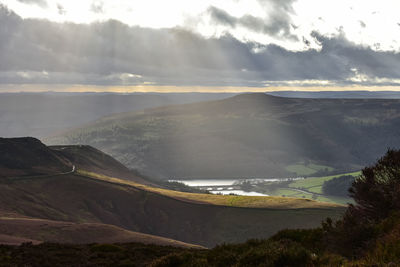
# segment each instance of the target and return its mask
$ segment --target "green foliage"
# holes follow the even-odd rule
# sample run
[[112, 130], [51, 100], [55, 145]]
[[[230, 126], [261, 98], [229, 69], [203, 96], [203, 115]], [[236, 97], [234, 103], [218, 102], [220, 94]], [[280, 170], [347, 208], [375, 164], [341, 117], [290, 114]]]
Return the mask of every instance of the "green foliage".
[[400, 222], [395, 215], [400, 209], [400, 150], [388, 150], [386, 154], [374, 165], [363, 169], [361, 175], [353, 183], [349, 191], [357, 204], [351, 206], [350, 204], [342, 219], [335, 224], [329, 223], [324, 224], [327, 233], [326, 238], [331, 245], [332, 250], [348, 257], [362, 257], [366, 252], [373, 249], [377, 241], [387, 233], [387, 229], [393, 229], [393, 224], [387, 223], [394, 220]]
[[166, 255], [173, 253], [179, 253], [186, 250], [181, 248], [130, 243], [114, 245], [108, 244], [81, 245], [46, 243], [38, 245], [34, 245], [27, 243], [18, 247], [14, 246], [0, 246], [0, 267], [17, 266], [47, 267], [54, 266], [147, 266], [153, 261]]
[[316, 261], [316, 255], [298, 243], [288, 240], [281, 240], [277, 241], [267, 240], [250, 240], [243, 244], [231, 245], [225, 244], [216, 247], [210, 251], [197, 253], [193, 252], [168, 255], [154, 262], [152, 266], [272, 266], [308, 266]]
[[357, 205], [349, 208], [350, 212], [356, 215], [361, 215], [361, 220], [368, 222], [372, 220], [376, 222], [388, 217], [391, 212], [400, 210], [400, 150], [388, 150], [386, 154], [373, 166], [364, 168], [360, 177], [354, 181], [350, 190], [350, 196], [356, 201]]
[[322, 186], [322, 191], [324, 194], [331, 195], [346, 197], [349, 195], [348, 191], [350, 188], [355, 179], [353, 176], [349, 175], [343, 175], [324, 182]]
[[323, 239], [323, 228], [316, 228], [312, 229], [288, 229], [280, 231], [269, 239], [276, 241], [285, 239], [293, 241], [298, 243], [310, 250], [315, 251], [320, 251], [324, 248]]
[[312, 177], [299, 180], [292, 182], [289, 186], [294, 188], [305, 189], [306, 189], [311, 192], [316, 193], [322, 193], [322, 186], [324, 182], [344, 175], [358, 176], [360, 174], [360, 170], [355, 172], [347, 173], [337, 175], [333, 175], [320, 177]]
[[259, 192], [273, 196], [283, 196], [297, 198], [304, 198], [313, 199], [317, 201], [324, 202], [328, 202], [340, 204], [345, 205], [352, 202], [351, 198], [347, 196], [341, 196], [327, 195], [322, 192], [322, 187], [325, 182], [336, 178], [344, 175], [348, 175], [353, 177], [358, 175], [362, 172], [358, 171], [359, 172], [346, 173], [342, 175], [335, 175], [320, 177], [311, 177], [303, 179], [297, 180], [287, 180], [279, 182], [268, 182], [258, 183], [252, 186], [251, 191]]

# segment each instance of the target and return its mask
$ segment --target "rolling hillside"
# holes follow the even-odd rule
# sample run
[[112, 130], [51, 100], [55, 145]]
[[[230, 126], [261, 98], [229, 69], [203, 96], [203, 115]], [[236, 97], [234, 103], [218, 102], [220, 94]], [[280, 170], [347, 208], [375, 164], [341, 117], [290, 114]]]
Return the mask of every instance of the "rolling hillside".
[[[4, 218], [32, 218], [62, 222], [78, 223], [67, 228], [80, 230], [93, 224], [112, 225], [126, 230], [159, 236], [210, 247], [223, 242], [238, 242], [253, 238], [267, 237], [284, 228], [305, 228], [317, 226], [326, 216], [337, 217], [344, 211], [343, 207], [300, 199], [286, 199], [287, 204], [292, 201], [301, 205], [292, 207], [281, 205], [276, 202], [277, 198], [261, 197], [256, 201], [252, 198], [239, 197], [238, 205], [231, 201], [233, 196], [221, 196], [205, 195], [200, 199], [197, 194], [181, 193], [140, 184], [131, 179], [125, 180], [98, 174], [94, 175], [79, 168], [83, 162], [95, 162], [104, 156], [100, 151], [87, 147], [58, 147], [53, 149], [55, 157], [62, 157], [63, 153], [78, 167], [74, 172], [58, 175], [29, 176], [13, 178], [4, 177], [0, 179], [0, 208]], [[42, 240], [33, 235], [22, 235], [16, 230], [5, 235], [36, 240]], [[115, 174], [120, 175], [119, 164], [110, 165], [109, 176], [115, 166]], [[250, 208], [252, 203], [264, 202], [263, 206], [258, 204], [256, 208]], [[25, 145], [24, 138], [20, 138], [21, 146]], [[71, 157], [71, 151], [74, 151], [75, 158]], [[82, 158], [78, 157], [82, 148]], [[108, 225], [101, 228], [109, 229]], [[81, 236], [86, 241], [87, 236]], [[60, 236], [66, 233], [61, 231]]]
[[340, 172], [355, 171], [372, 162], [389, 147], [399, 147], [400, 99], [314, 99], [284, 98], [261, 94], [244, 94], [222, 100], [149, 109], [139, 112], [123, 113], [103, 118], [92, 123], [44, 140], [49, 144], [88, 144], [108, 153], [130, 168], [136, 169], [147, 175], [166, 179], [175, 178], [233, 178], [305, 176], [326, 175]]
[[5, 137], [36, 136], [41, 138], [70, 128], [75, 127], [114, 113], [133, 111], [138, 111], [147, 108], [176, 104], [190, 103], [200, 101], [212, 100], [226, 98], [233, 94], [215, 93], [172, 93], [168, 94], [156, 93], [142, 93], [128, 94], [106, 93], [62, 93], [47, 92], [43, 93], [0, 93], [0, 136]]
[[165, 246], [171, 246], [189, 248], [201, 248], [201, 246], [194, 245], [166, 238], [130, 231], [111, 225], [96, 223], [78, 223], [57, 221], [32, 218], [8, 217], [0, 219], [0, 244], [13, 245], [19, 245], [26, 242], [30, 242], [37, 244], [44, 242], [78, 244], [101, 243], [130, 243], [155, 244]]

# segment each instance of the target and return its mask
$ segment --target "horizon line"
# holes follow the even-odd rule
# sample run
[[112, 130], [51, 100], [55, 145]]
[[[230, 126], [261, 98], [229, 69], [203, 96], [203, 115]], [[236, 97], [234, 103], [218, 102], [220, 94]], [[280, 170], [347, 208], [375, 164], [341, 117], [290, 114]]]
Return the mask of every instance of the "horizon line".
[[96, 85], [68, 84], [2, 84], [0, 87], [0, 93], [43, 93], [47, 92], [60, 93], [119, 93], [123, 94], [132, 93], [264, 93], [290, 91], [291, 92], [351, 92], [361, 91], [370, 92], [400, 92], [400, 86], [363, 86], [359, 85], [345, 86], [285, 86], [263, 87], [235, 86], [176, 86], [162, 85], [158, 86], [148, 85], [118, 86]]

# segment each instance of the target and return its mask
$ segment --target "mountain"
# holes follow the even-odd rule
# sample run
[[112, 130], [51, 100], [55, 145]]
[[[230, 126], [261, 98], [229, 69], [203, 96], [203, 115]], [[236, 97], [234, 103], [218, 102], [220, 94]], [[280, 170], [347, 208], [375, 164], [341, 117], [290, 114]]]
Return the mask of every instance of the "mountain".
[[136, 169], [147, 175], [166, 179], [175, 178], [218, 178], [287, 177], [322, 174], [344, 171], [357, 170], [371, 163], [389, 147], [400, 147], [400, 99], [309, 99], [277, 97], [265, 94], [256, 93], [238, 95], [228, 99], [147, 109], [143, 111], [117, 114], [102, 118], [86, 125], [49, 138], [44, 141], [49, 144], [87, 144], [102, 150], [116, 158], [131, 169]]
[[5, 137], [28, 136], [33, 136], [44, 137], [64, 130], [72, 127], [76, 127], [83, 124], [110, 114], [121, 112], [138, 111], [147, 108], [175, 104], [189, 103], [194, 102], [225, 98], [233, 95], [232, 94], [216, 93], [140, 93], [129, 94], [107, 93], [62, 93], [47, 92], [43, 93], [0, 93], [0, 136]]
[[[326, 217], [339, 217], [344, 210], [343, 206], [303, 199], [276, 197], [251, 197], [185, 193], [155, 187], [150, 184], [142, 184], [140, 179], [133, 174], [129, 175], [126, 168], [115, 160], [96, 149], [86, 146], [65, 146], [47, 147], [47, 157], [36, 156], [33, 151], [45, 147], [41, 142], [32, 138], [17, 138], [11, 140], [15, 146], [14, 158], [26, 158], [23, 151], [31, 151], [28, 157], [36, 157], [35, 166], [62, 159], [76, 167], [68, 172], [45, 174], [23, 172], [24, 176], [0, 177], [0, 229], [4, 239], [10, 242], [20, 242], [13, 239], [84, 243], [89, 242], [122, 242], [143, 240], [143, 236], [132, 232], [137, 232], [209, 247], [224, 242], [238, 242], [253, 238], [267, 237], [284, 228], [307, 228], [316, 226]], [[9, 169], [18, 168], [7, 160], [1, 164]], [[1, 144], [9, 142], [9, 139], [0, 139]], [[0, 150], [0, 156], [5, 151]]]

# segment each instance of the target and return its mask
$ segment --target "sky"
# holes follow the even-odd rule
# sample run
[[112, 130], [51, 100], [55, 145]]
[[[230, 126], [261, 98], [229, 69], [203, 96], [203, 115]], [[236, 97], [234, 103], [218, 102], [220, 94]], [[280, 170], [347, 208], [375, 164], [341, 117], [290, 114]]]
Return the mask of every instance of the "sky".
[[204, 0], [200, 1], [186, 0], [143, 0], [0, 0], [0, 91], [30, 90], [41, 91], [53, 90], [72, 91], [227, 91], [323, 90], [400, 90], [400, 1], [346, 0]]

